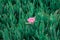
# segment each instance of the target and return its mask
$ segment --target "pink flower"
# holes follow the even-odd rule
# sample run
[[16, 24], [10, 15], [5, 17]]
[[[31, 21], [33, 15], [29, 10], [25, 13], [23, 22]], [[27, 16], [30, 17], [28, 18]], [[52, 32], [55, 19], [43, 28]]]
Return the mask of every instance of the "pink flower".
[[33, 18], [28, 18], [27, 22], [28, 21], [30, 23], [34, 23], [35, 21], [35, 17], [31, 17]]

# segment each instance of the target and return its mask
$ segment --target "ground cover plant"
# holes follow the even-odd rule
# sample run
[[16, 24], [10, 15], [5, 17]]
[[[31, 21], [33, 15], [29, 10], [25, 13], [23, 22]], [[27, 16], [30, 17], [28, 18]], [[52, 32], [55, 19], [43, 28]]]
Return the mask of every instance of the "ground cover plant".
[[0, 0], [0, 40], [60, 40], [60, 0]]

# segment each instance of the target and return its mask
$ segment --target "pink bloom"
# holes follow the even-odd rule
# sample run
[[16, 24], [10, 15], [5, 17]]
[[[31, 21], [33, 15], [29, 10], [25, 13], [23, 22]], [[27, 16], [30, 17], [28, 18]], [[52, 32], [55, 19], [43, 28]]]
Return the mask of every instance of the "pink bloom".
[[35, 17], [31, 17], [33, 18], [28, 18], [27, 22], [28, 21], [30, 23], [34, 23], [35, 21]]

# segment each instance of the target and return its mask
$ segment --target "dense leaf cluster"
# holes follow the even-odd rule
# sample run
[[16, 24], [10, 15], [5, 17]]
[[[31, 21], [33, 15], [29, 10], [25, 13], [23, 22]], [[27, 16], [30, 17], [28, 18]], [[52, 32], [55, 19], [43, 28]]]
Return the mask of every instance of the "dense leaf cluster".
[[[0, 0], [0, 40], [60, 40], [60, 0]], [[26, 24], [28, 23], [27, 20], [27, 19], [31, 17], [36, 17], [36, 19], [34, 23], [35, 24]]]

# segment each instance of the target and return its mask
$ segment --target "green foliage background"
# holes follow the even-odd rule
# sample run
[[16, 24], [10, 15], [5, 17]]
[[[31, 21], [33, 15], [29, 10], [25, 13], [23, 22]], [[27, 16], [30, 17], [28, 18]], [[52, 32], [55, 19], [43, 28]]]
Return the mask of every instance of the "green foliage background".
[[[60, 40], [60, 0], [0, 0], [0, 40]], [[36, 17], [35, 23], [33, 24], [26, 24], [28, 23], [27, 20], [27, 19], [31, 17]]]

